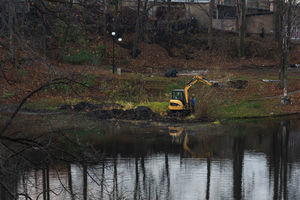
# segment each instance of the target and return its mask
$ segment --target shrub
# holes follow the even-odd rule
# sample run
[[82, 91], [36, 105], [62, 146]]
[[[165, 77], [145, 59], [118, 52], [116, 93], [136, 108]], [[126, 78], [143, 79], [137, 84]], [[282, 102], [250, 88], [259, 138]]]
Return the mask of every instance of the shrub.
[[3, 98], [7, 98], [14, 97], [16, 94], [14, 92], [10, 92], [4, 91], [2, 96]]
[[97, 76], [94, 75], [90, 73], [86, 73], [88, 74], [82, 75], [84, 76], [82, 82], [86, 87], [93, 87], [95, 84]]
[[221, 98], [217, 96], [216, 91], [211, 88], [206, 87], [202, 87], [201, 92], [196, 94], [196, 99], [195, 116], [196, 118], [201, 119], [215, 118], [216, 117], [215, 112], [221, 104]]
[[[82, 27], [74, 24], [67, 25], [63, 23], [57, 23], [55, 27], [56, 31], [56, 37], [59, 38], [59, 45], [62, 52], [60, 57], [60, 61], [67, 62], [74, 64], [82, 64], [97, 65], [101, 64], [102, 59], [105, 53], [105, 48], [102, 44], [91, 48], [91, 44], [85, 37], [83, 33]], [[79, 46], [81, 48], [75, 48]]]
[[104, 50], [103, 46], [99, 46], [96, 48], [97, 49], [93, 51], [89, 49], [85, 48], [80, 49], [79, 52], [74, 52], [70, 50], [69, 51], [68, 53], [62, 56], [62, 61], [67, 62], [74, 64], [84, 64], [97, 65], [101, 64], [102, 59], [104, 54]]

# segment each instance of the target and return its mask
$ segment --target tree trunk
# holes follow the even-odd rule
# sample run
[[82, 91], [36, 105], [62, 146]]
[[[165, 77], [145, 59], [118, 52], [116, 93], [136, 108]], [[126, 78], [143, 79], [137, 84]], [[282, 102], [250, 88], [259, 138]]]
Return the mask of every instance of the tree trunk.
[[47, 37], [46, 24], [45, 17], [43, 13], [42, 19], [43, 17], [42, 29], [42, 33], [41, 44], [44, 58], [42, 59], [46, 60], [47, 48]]
[[275, 41], [279, 41], [280, 37], [279, 39], [280, 29], [279, 30], [280, 17], [280, 0], [275, 0], [274, 3], [274, 12], [273, 10], [274, 14], [273, 16], [274, 24], [274, 37]]
[[1, 9], [2, 7], [1, 12], [1, 25], [0, 36], [5, 33], [6, 22], [5, 17], [6, 11], [5, 7], [6, 9], [6, 1], [4, 0], [1, 2]]
[[287, 77], [288, 73], [287, 72], [289, 60], [289, 53], [287, 49], [284, 49], [282, 53], [281, 60], [281, 80], [280, 80], [282, 88], [283, 88], [283, 96], [282, 103], [285, 104], [286, 104], [288, 100], [288, 96], [287, 81]]
[[13, 65], [14, 67], [16, 66], [15, 59], [15, 54], [14, 37], [14, 21], [13, 23], [14, 17], [13, 19], [14, 13], [13, 15], [14, 9], [14, 1], [8, 1], [8, 21], [9, 39], [9, 57], [10, 61]]
[[142, 19], [140, 25], [141, 26], [140, 31], [140, 36], [138, 37], [142, 38], [143, 41], [145, 41], [144, 35], [145, 31], [145, 25], [144, 27], [145, 23], [145, 17], [147, 16], [147, 12], [148, 0], [145, 0], [144, 4], [143, 13], [141, 17], [142, 17]]
[[240, 7], [240, 0], [236, 0], [236, 25], [235, 23], [236, 27], [236, 32], [240, 30], [240, 12], [241, 14]]
[[104, 22], [103, 33], [103, 39], [104, 53], [106, 56], [107, 44], [107, 20], [106, 16], [107, 12], [107, 4], [106, 0], [103, 0], [104, 8], [103, 18]]
[[[287, 26], [286, 34], [283, 35], [285, 43], [283, 47], [284, 48], [283, 53], [283, 55], [282, 60], [283, 58], [282, 67], [282, 78], [281, 82], [283, 87], [283, 97], [284, 101], [288, 99], [287, 79], [288, 73], [289, 58], [290, 50], [290, 41], [291, 35], [292, 13], [292, 4], [291, 0], [289, 0], [288, 8], [286, 9], [287, 11], [287, 19], [286, 24], [287, 22], [286, 28]], [[284, 104], [287, 102], [283, 102]]]
[[245, 56], [245, 42], [246, 26], [246, 1], [244, 0], [240, 0], [241, 11], [241, 15], [240, 20], [241, 18], [240, 36], [240, 40], [239, 55], [241, 57]]
[[119, 16], [118, 15], [118, 14], [119, 0], [115, 0], [115, 17]]
[[280, 83], [280, 87], [283, 88], [283, 83], [284, 77], [283, 79], [284, 73], [284, 68], [286, 60], [284, 54], [284, 46], [285, 42], [284, 41], [285, 29], [283, 29], [284, 25], [284, 20], [283, 22], [284, 16], [283, 18], [284, 13], [283, 9], [284, 5], [282, 4], [282, 0], [278, 0], [278, 8], [277, 6], [278, 12], [277, 10], [278, 14], [278, 44], [280, 60], [280, 71], [279, 75]]
[[137, 11], [137, 16], [135, 28], [135, 36], [133, 45], [132, 54], [133, 58], [136, 58], [137, 56], [137, 48], [139, 40], [140, 30], [140, 10], [141, 0], [138, 0]]
[[167, 23], [167, 49], [169, 56], [173, 56], [172, 52], [171, 51], [172, 42], [171, 29], [171, 0], [168, 0], [167, 2], [168, 8]]
[[213, 14], [214, 4], [214, 0], [212, 0], [210, 1], [209, 10], [209, 19], [208, 34], [208, 46], [211, 51], [213, 48], [213, 40], [212, 42], [213, 38]]

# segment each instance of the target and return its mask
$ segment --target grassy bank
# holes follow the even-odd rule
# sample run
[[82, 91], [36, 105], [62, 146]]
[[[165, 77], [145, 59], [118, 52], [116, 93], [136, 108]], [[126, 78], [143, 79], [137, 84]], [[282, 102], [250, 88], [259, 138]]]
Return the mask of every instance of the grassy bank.
[[[174, 89], [184, 88], [185, 85], [193, 76], [181, 76], [174, 78], [169, 78], [159, 75], [150, 76], [139, 74], [125, 73], [120, 76], [108, 74], [94, 73], [95, 75], [88, 74], [83, 76], [86, 87], [77, 86], [77, 94], [73, 92], [74, 88], [69, 88], [65, 86], [47, 89], [40, 94], [32, 98], [25, 105], [26, 108], [33, 110], [58, 110], [62, 104], [74, 105], [80, 102], [84, 101], [96, 104], [111, 103], [118, 104], [123, 110], [133, 109], [139, 106], [147, 106], [153, 111], [163, 116], [167, 114], [168, 106], [171, 95], [171, 91]], [[281, 105], [279, 96], [282, 91], [277, 86], [278, 83], [263, 83], [259, 77], [246, 73], [242, 74], [227, 73], [225, 78], [214, 71], [213, 73], [207, 73], [206, 78], [213, 80], [226, 80], [224, 79], [237, 80], [241, 79], [248, 81], [248, 85], [242, 89], [237, 89], [229, 87], [222, 88], [216, 88], [205, 86], [202, 84], [197, 84], [190, 89], [190, 93], [195, 93], [197, 101], [195, 114], [186, 119], [200, 119], [204, 118], [217, 119], [225, 119], [272, 116], [298, 112], [300, 112], [300, 97], [298, 93], [291, 96], [292, 104], [288, 105]], [[300, 77], [296, 76], [292, 76], [289, 82], [291, 89], [295, 90], [300, 87]], [[16, 104], [18, 102], [14, 99], [14, 95], [5, 95], [5, 99]], [[5, 90], [6, 94], [10, 92]]]

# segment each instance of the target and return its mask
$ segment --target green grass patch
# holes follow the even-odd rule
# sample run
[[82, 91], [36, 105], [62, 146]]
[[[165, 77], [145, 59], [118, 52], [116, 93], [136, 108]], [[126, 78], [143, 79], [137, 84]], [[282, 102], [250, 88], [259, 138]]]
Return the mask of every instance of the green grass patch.
[[262, 102], [251, 102], [247, 100], [243, 100], [243, 101], [229, 105], [224, 105], [219, 107], [218, 110], [213, 111], [219, 114], [216, 115], [222, 118], [236, 118], [249, 117], [262, 116], [266, 116], [267, 114], [265, 108], [265, 107]]
[[295, 75], [288, 75], [288, 79], [298, 79], [299, 81], [300, 77], [296, 75]]
[[102, 61], [104, 49], [103, 51], [102, 46], [100, 46], [95, 50], [94, 51], [86, 48], [80, 48], [78, 52], [74, 52], [70, 50], [64, 55], [62, 57], [62, 61], [74, 64], [85, 64], [96, 65], [100, 65]]
[[146, 102], [138, 104], [138, 106], [146, 106], [148, 107], [154, 112], [162, 114], [167, 112], [169, 104], [169, 102]]
[[148, 100], [149, 96], [144, 86], [144, 82], [140, 80], [125, 80], [123, 81], [116, 81], [113, 83], [109, 85], [103, 84], [105, 85], [101, 85], [101, 88], [109, 99], [113, 101], [119, 101], [134, 102], [138, 103], [139, 102]]
[[167, 112], [169, 104], [169, 102], [156, 102], [158, 101], [152, 102], [142, 102], [138, 103], [125, 101], [117, 101], [118, 104], [122, 105], [124, 110], [133, 109], [137, 108], [139, 106], [144, 106], [148, 107], [154, 112], [161, 114], [163, 114]]
[[16, 95], [14, 92], [10, 92], [4, 91], [2, 97], [4, 98], [8, 98], [12, 97]]
[[57, 101], [55, 101], [47, 99], [41, 99], [41, 100], [33, 102], [29, 102], [24, 105], [24, 108], [35, 110], [44, 110], [53, 111], [58, 110], [58, 109], [61, 104], [61, 102]]

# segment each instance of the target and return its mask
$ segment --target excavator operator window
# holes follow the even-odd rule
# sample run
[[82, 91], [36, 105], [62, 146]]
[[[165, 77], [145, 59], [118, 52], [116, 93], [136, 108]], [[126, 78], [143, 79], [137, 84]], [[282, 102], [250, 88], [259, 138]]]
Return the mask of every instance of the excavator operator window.
[[185, 103], [185, 99], [184, 92], [182, 91], [173, 91], [172, 94], [172, 99], [176, 100], [180, 100], [184, 105]]

